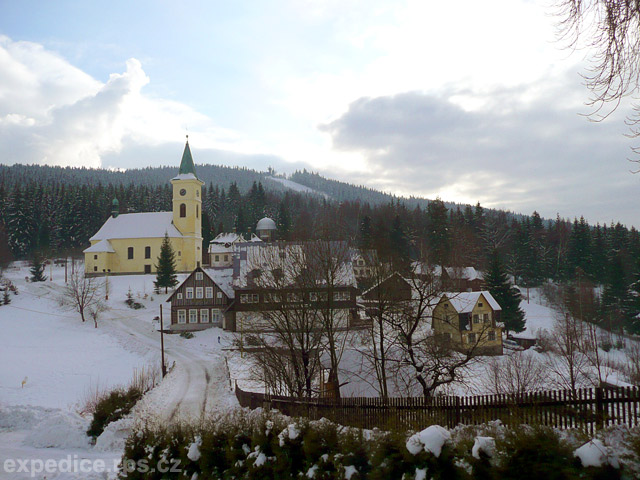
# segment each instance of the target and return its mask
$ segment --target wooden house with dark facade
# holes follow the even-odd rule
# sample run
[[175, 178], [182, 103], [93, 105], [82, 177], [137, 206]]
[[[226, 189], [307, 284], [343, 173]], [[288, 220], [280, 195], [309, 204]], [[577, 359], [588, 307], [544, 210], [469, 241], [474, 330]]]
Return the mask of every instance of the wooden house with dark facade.
[[200, 330], [214, 326], [222, 327], [227, 323], [225, 317], [231, 315], [228, 310], [233, 301], [231, 292], [214, 281], [208, 273], [199, 266], [177, 288], [166, 301], [171, 303], [171, 330], [178, 331]]

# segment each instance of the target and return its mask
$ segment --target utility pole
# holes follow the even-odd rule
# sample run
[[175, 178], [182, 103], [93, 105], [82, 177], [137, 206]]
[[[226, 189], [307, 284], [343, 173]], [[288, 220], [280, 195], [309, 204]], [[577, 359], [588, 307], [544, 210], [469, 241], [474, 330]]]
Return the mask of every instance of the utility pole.
[[160, 327], [161, 339], [161, 343], [162, 371], [162, 377], [164, 378], [166, 375], [166, 369], [165, 360], [164, 349], [163, 328], [163, 320], [162, 305], [160, 305]]

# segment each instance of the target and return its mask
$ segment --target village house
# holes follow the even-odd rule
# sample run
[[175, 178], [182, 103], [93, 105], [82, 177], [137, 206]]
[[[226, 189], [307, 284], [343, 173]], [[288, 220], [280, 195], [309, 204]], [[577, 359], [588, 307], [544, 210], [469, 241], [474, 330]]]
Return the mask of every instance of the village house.
[[176, 289], [166, 300], [171, 303], [171, 330], [178, 331], [200, 330], [211, 327], [224, 327], [226, 323], [225, 319], [231, 314], [227, 311], [233, 300], [233, 296], [231, 270], [226, 271], [209, 269], [205, 270], [198, 266]]
[[479, 354], [494, 355], [502, 355], [503, 351], [502, 338], [502, 328], [500, 323], [501, 307], [488, 291], [478, 292], [451, 292], [443, 294], [434, 309], [432, 326], [434, 333], [450, 340], [455, 348], [464, 351], [474, 348]]

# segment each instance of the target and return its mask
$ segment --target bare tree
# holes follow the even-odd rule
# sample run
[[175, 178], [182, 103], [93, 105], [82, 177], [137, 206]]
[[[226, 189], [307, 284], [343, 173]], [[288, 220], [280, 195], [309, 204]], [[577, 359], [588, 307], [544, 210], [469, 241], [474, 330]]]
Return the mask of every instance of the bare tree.
[[584, 323], [565, 312], [559, 312], [551, 332], [546, 334], [544, 342], [549, 348], [547, 355], [547, 367], [553, 375], [551, 380], [558, 388], [569, 389], [575, 395], [578, 388], [581, 388], [592, 383], [589, 373], [589, 359], [584, 353], [583, 343], [585, 339]]
[[389, 394], [388, 363], [389, 356], [397, 337], [391, 326], [398, 321], [393, 319], [402, 312], [397, 303], [411, 298], [410, 286], [399, 273], [393, 271], [391, 262], [378, 258], [377, 253], [368, 252], [366, 262], [370, 265], [368, 282], [372, 287], [363, 292], [362, 296], [365, 308], [365, 314], [370, 321], [365, 340], [359, 351], [363, 358], [364, 363], [369, 367], [364, 370], [368, 373], [374, 373], [376, 380], [375, 389], [382, 398], [388, 398]]
[[[625, 96], [637, 94], [640, 75], [640, 7], [636, 1], [620, 0], [557, 0], [556, 4], [560, 9], [561, 20], [559, 26], [562, 37], [569, 40], [569, 44], [573, 47], [577, 46], [580, 38], [586, 37], [586, 44], [593, 52], [591, 59], [592, 66], [584, 77], [587, 87], [593, 92], [588, 104], [593, 109], [589, 116], [597, 122], [606, 118], [618, 107]], [[627, 121], [631, 128], [631, 136], [639, 136], [640, 109], [637, 103]], [[638, 154], [638, 148], [633, 149]]]
[[315, 384], [321, 369], [320, 359], [323, 353], [328, 354], [330, 366], [330, 381], [335, 389], [334, 395], [339, 395], [338, 369], [349, 331], [349, 310], [342, 304], [351, 301], [353, 272], [350, 268], [348, 247], [341, 242], [319, 241], [294, 244], [261, 246], [248, 249], [246, 262], [248, 291], [259, 292], [263, 300], [262, 308], [257, 313], [260, 333], [257, 337], [256, 354], [253, 359], [266, 382], [288, 390], [290, 395], [310, 397], [318, 391]]
[[[446, 335], [436, 333], [433, 328], [433, 312], [443, 293], [439, 283], [428, 269], [422, 269], [422, 274], [411, 274], [406, 279], [411, 288], [411, 298], [396, 303], [395, 308], [397, 313], [390, 321], [390, 325], [397, 334], [396, 346], [392, 350], [392, 359], [389, 359], [395, 379], [410, 392], [417, 388], [425, 398], [431, 398], [439, 388], [462, 380], [462, 374], [466, 368], [477, 361], [487, 337], [488, 324], [475, 333], [468, 343], [464, 344], [453, 340]], [[459, 325], [457, 314], [451, 324], [458, 329]]]
[[530, 351], [525, 351], [521, 352], [514, 352], [501, 358], [497, 357], [492, 358], [488, 363], [486, 367], [487, 376], [491, 390], [497, 394], [501, 394], [520, 395], [524, 393], [543, 389], [547, 385], [548, 376], [545, 364], [539, 360], [536, 354]]
[[102, 281], [94, 277], [86, 277], [82, 269], [76, 266], [72, 271], [69, 277], [69, 281], [63, 291], [63, 295], [60, 300], [61, 305], [65, 306], [78, 312], [81, 316], [82, 322], [86, 322], [86, 315], [89, 314], [94, 321], [94, 325], [97, 329], [97, 320], [99, 313], [103, 311], [106, 307], [102, 302], [101, 296], [104, 285]]

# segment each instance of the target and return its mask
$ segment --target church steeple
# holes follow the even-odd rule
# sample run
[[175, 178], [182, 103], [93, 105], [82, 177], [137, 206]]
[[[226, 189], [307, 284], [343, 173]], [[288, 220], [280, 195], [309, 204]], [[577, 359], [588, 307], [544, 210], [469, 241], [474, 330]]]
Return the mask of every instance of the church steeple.
[[180, 166], [179, 171], [179, 175], [186, 174], [192, 174], [196, 176], [195, 168], [193, 160], [188, 141], [188, 134], [187, 139]]

